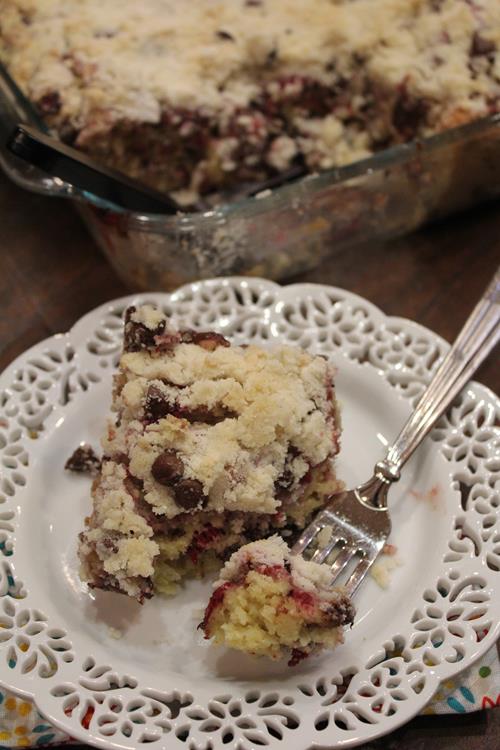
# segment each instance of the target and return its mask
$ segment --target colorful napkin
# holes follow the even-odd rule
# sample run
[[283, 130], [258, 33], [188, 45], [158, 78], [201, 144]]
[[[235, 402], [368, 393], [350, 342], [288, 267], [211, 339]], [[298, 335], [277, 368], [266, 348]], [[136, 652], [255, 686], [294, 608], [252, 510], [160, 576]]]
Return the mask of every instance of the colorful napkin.
[[500, 642], [492, 648], [471, 667], [463, 672], [454, 679], [442, 683], [438, 691], [422, 713], [429, 714], [467, 713], [479, 710], [500, 706], [500, 661], [499, 656]]

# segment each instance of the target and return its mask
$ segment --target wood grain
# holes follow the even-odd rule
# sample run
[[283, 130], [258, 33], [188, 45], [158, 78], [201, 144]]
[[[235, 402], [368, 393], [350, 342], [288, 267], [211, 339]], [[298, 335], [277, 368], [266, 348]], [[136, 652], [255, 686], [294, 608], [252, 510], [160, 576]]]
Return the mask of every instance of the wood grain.
[[[116, 276], [97, 248], [69, 203], [24, 192], [0, 176], [0, 297], [2, 301], [0, 320], [0, 370], [31, 345], [52, 334], [66, 330], [85, 313], [107, 300], [130, 292]], [[500, 205], [487, 205], [427, 228], [402, 239], [334, 252], [329, 260], [296, 280], [331, 284], [346, 288], [367, 298], [388, 314], [412, 319], [430, 328], [449, 341], [453, 339], [500, 262]], [[419, 717], [387, 737], [364, 746], [366, 750], [488, 750], [500, 747], [500, 713], [496, 710], [466, 715]], [[496, 392], [500, 392], [500, 370], [497, 350], [480, 370], [477, 378]]]
[[[87, 233], [77, 214], [68, 202], [27, 193], [0, 176], [0, 292], [3, 301], [0, 319], [0, 369], [28, 347], [55, 332], [65, 331], [84, 313], [107, 300], [136, 290], [126, 287], [118, 278]], [[310, 281], [340, 286], [366, 297], [388, 314], [410, 318], [430, 328], [449, 341], [453, 339], [500, 261], [500, 211], [497, 203], [484, 206], [401, 239], [333, 252], [331, 258], [312, 271], [292, 281]], [[497, 357], [492, 356], [477, 377], [496, 392], [500, 392], [500, 370]]]

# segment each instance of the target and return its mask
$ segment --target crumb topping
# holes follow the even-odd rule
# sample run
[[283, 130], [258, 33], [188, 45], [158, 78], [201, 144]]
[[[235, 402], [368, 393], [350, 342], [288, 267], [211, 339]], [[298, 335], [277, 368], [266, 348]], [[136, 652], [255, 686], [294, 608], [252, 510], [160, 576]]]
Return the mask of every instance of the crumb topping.
[[223, 584], [224, 581], [233, 581], [238, 579], [240, 574], [240, 570], [250, 562], [257, 566], [278, 566], [283, 567], [289, 556], [289, 550], [285, 541], [277, 535], [275, 535], [267, 539], [256, 541], [246, 545], [233, 553], [221, 572], [220, 578], [215, 584], [216, 587]]
[[106, 573], [113, 574], [125, 590], [133, 591], [135, 596], [138, 586], [132, 579], [139, 577], [150, 577], [153, 573], [153, 561], [159, 550], [157, 543], [151, 539], [153, 530], [143, 517], [137, 512], [133, 498], [126, 486], [127, 472], [123, 466], [109, 460], [103, 462], [100, 475], [96, 481], [93, 489], [94, 507], [91, 528], [84, 532], [82, 542], [85, 550], [90, 545], [97, 551], [103, 563], [103, 568]]
[[132, 498], [125, 486], [126, 472], [124, 467], [111, 461], [104, 461], [102, 468], [98, 489], [101, 496], [101, 502], [96, 510], [97, 514], [96, 520], [99, 527], [106, 530], [115, 531], [126, 535], [130, 534], [148, 537], [152, 536], [152, 530], [140, 515], [136, 512]]
[[[328, 166], [331, 151], [345, 127], [344, 140], [350, 161], [353, 157], [347, 142], [352, 139], [354, 152], [361, 156], [367, 151], [366, 136], [340, 123], [346, 120], [342, 108], [357, 107], [356, 96], [369, 105], [371, 87], [404, 91], [399, 114], [402, 119], [418, 114], [416, 100], [424, 99], [431, 129], [457, 117], [459, 112], [474, 116], [488, 113], [492, 100], [499, 97], [500, 59], [496, 52], [500, 44], [500, 5], [497, 0], [328, 0], [263, 0], [257, 3], [204, 0], [148, 0], [120, 3], [110, 0], [0, 0], [2, 23], [0, 55], [23, 90], [48, 114], [78, 130], [80, 146], [118, 121], [160, 124], [165, 107], [180, 112], [196, 109], [200, 118], [215, 118], [222, 124], [236, 117], [234, 129], [247, 127], [248, 110], [256, 97], [293, 98], [308, 79], [340, 92], [349, 80], [353, 95], [350, 102], [335, 99], [335, 113], [323, 118], [297, 108], [295, 128], [305, 136], [316, 130], [316, 143], [305, 137], [305, 147], [318, 149], [317, 166]], [[270, 159], [279, 170], [293, 159], [298, 144], [278, 135], [270, 150]], [[217, 143], [222, 169], [234, 170], [235, 131]], [[186, 121], [182, 137], [189, 137], [195, 122]], [[257, 141], [260, 133], [255, 125], [253, 136]]]
[[[279, 507], [274, 485], [284, 483], [283, 474], [286, 469], [289, 487], [296, 489], [311, 467], [320, 464], [336, 452], [336, 426], [330, 394], [332, 375], [330, 366], [323, 358], [311, 356], [301, 350], [284, 347], [267, 351], [254, 347], [217, 346], [210, 351], [198, 344], [179, 343], [164, 353], [148, 349], [124, 353], [121, 359], [122, 386], [115, 405], [121, 416], [120, 425], [111, 428], [103, 447], [110, 456], [126, 453], [129, 457], [129, 471], [144, 482], [145, 499], [157, 513], [172, 517], [190, 505], [220, 511], [225, 509], [272, 512]], [[180, 504], [177, 496], [187, 494], [179, 474], [175, 481], [158, 480], [158, 459], [166, 451], [174, 452], [184, 481], [190, 481], [188, 496]], [[147, 314], [150, 326], [155, 329], [163, 319]]]
[[225, 565], [215, 586], [220, 586], [227, 582], [237, 581], [241, 575], [242, 569], [265, 567], [272, 568], [276, 566], [289, 569], [293, 584], [302, 591], [313, 594], [318, 597], [329, 602], [339, 599], [339, 590], [331, 586], [332, 577], [330, 567], [326, 564], [320, 564], [305, 560], [301, 555], [291, 555], [289, 547], [281, 537], [275, 535], [269, 538], [253, 542], [242, 547], [234, 553]]
[[151, 577], [154, 571], [152, 561], [154, 557], [159, 551], [158, 545], [154, 542], [148, 539], [142, 538], [122, 538], [117, 543], [117, 551], [104, 561], [104, 570], [115, 575], [121, 572], [125, 572], [127, 576]]
[[151, 305], [142, 305], [138, 309], [134, 308], [133, 312], [131, 313], [130, 318], [133, 322], [141, 324], [152, 330], [157, 329], [161, 323], [164, 323], [165, 317], [161, 310]]

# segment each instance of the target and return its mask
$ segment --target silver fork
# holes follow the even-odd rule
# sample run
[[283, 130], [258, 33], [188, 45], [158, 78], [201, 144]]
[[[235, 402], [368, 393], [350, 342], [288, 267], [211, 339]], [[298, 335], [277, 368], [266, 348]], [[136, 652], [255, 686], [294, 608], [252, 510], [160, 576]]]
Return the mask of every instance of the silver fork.
[[[318, 544], [310, 559], [319, 563], [325, 562], [340, 543], [341, 549], [331, 564], [333, 586], [342, 572], [355, 556], [359, 558], [356, 566], [344, 585], [348, 595], [352, 596], [364, 579], [383, 548], [391, 531], [391, 521], [387, 506], [388, 487], [400, 478], [401, 469], [433, 426], [500, 339], [500, 266], [499, 268], [421, 397], [415, 409], [384, 458], [375, 465], [373, 477], [354, 489], [332, 495], [330, 502], [303, 532], [291, 550], [292, 554], [303, 554], [315, 540]], [[326, 528], [330, 531], [329, 540], [322, 544], [317, 538], [321, 530]]]

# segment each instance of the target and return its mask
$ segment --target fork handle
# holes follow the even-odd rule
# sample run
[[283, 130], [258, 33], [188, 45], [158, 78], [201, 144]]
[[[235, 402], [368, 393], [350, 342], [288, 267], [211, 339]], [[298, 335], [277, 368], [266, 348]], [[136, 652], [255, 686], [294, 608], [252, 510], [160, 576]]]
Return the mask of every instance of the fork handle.
[[388, 482], [395, 481], [399, 478], [400, 470], [440, 417], [500, 339], [500, 266], [469, 317], [420, 399], [413, 413], [388, 451], [386, 457], [376, 465], [376, 474]]

